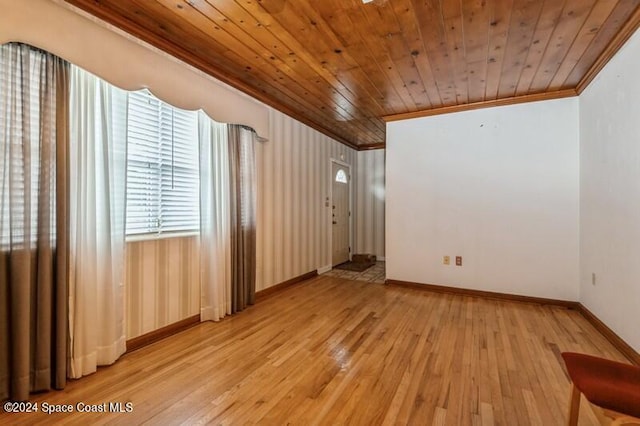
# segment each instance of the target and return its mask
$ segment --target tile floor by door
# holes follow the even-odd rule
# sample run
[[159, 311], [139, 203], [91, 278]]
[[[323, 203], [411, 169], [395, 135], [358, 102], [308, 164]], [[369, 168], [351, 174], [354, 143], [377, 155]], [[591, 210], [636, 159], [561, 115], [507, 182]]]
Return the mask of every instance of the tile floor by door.
[[342, 278], [351, 280], [371, 282], [374, 283], [385, 283], [385, 262], [379, 260], [376, 264], [362, 272], [349, 271], [338, 269], [334, 269], [322, 275]]

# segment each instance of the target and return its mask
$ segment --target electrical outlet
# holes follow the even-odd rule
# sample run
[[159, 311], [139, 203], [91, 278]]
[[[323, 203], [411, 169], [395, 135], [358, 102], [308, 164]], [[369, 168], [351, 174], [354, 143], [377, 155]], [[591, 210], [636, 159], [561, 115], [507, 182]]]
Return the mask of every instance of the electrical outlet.
[[462, 266], [462, 256], [456, 256], [455, 258], [455, 262], [456, 266]]
[[592, 273], [592, 278], [591, 276], [592, 280], [590, 281], [592, 281], [592, 285], [595, 286], [596, 286], [596, 274], [594, 273]]
[[450, 256], [443, 256], [443, 264], [446, 265], [450, 265]]

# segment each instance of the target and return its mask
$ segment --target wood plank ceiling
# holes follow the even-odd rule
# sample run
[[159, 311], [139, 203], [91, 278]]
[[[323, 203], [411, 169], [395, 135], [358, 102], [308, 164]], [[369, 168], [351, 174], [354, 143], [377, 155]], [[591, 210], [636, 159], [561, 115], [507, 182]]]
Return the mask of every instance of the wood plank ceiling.
[[482, 106], [574, 95], [580, 92], [640, 24], [640, 0], [374, 0], [366, 5], [360, 0], [65, 0], [70, 3], [114, 25], [354, 148], [364, 149], [384, 146], [386, 120], [432, 114]]

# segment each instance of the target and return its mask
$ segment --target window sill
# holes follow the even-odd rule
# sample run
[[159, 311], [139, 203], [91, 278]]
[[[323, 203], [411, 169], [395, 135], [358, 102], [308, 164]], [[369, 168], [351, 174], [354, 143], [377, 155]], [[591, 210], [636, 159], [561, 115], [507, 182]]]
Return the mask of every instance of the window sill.
[[130, 243], [161, 240], [165, 239], [174, 238], [182, 238], [195, 237], [199, 236], [199, 231], [186, 231], [184, 232], [163, 233], [159, 234], [141, 234], [129, 236], [126, 236], [125, 242]]

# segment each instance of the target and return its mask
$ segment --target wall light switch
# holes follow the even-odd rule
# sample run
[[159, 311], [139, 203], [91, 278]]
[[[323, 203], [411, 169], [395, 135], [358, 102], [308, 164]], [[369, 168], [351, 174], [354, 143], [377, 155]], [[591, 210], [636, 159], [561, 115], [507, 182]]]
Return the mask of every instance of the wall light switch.
[[450, 256], [443, 256], [443, 264], [446, 265], [450, 265]]
[[462, 256], [456, 256], [455, 259], [456, 266], [462, 266]]

